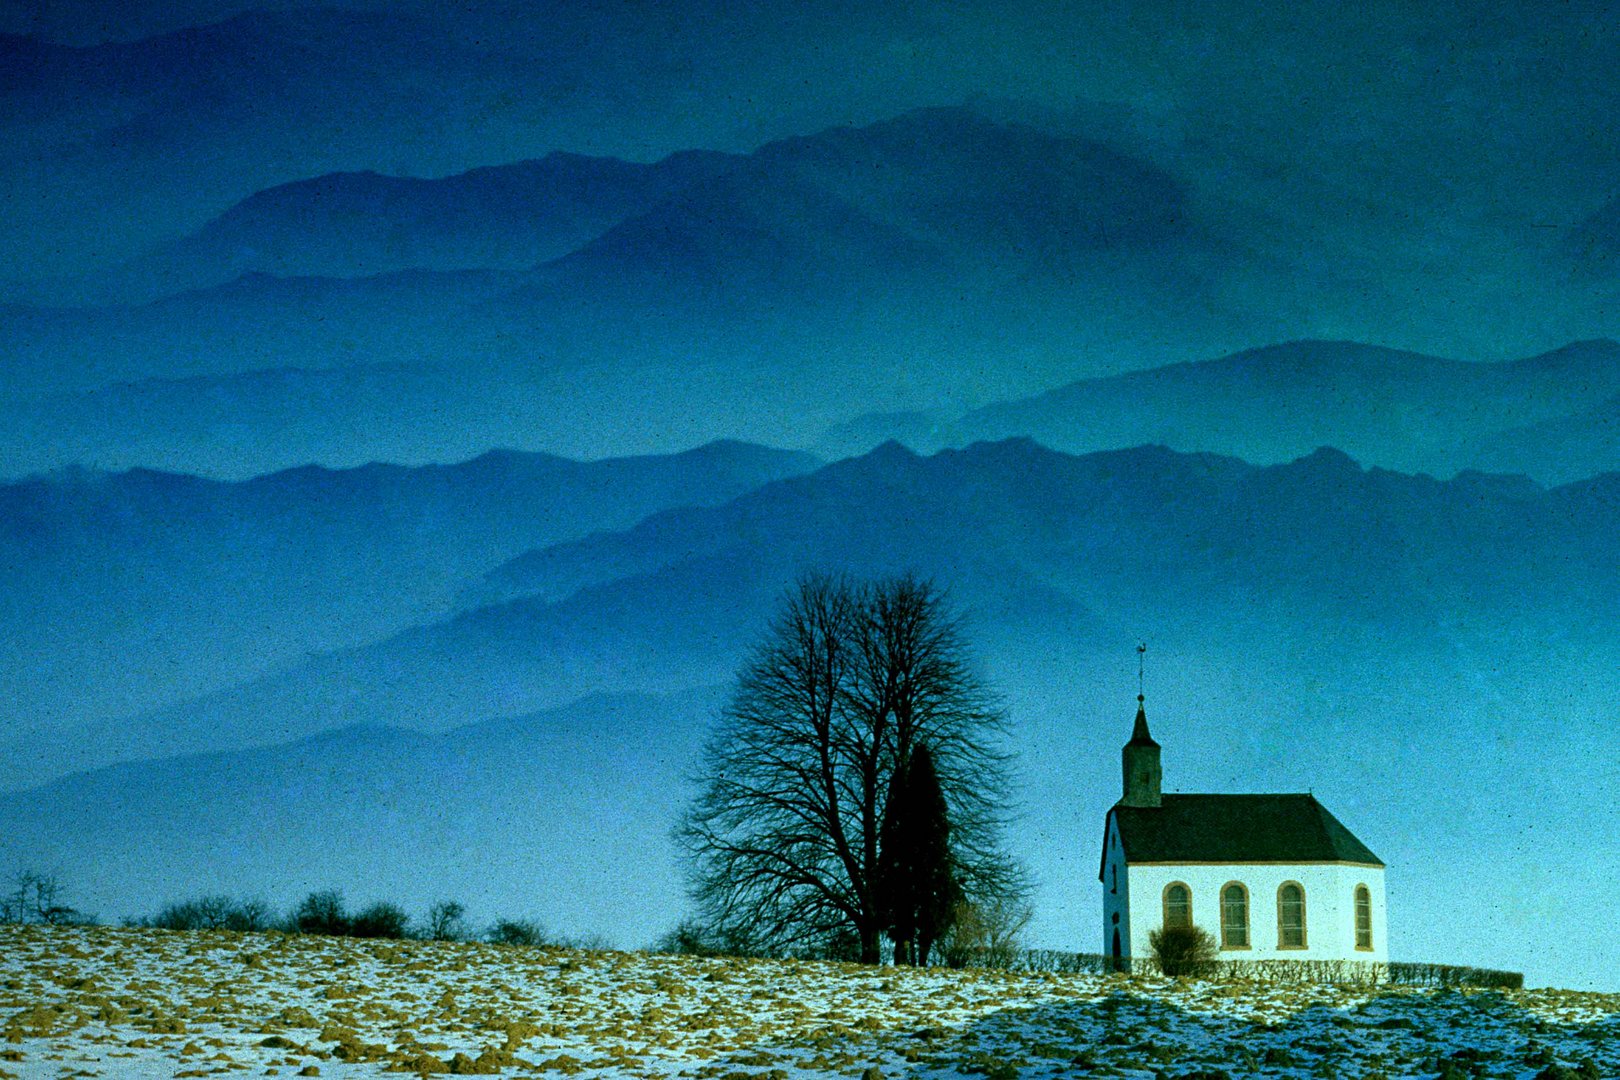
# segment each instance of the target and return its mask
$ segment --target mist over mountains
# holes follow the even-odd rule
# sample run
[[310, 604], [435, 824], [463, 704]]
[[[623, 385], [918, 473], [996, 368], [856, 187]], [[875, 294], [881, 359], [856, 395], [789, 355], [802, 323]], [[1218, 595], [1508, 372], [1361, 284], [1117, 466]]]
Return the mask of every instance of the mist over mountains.
[[[329, 5], [236, 12], [221, 21], [178, 28], [134, 40], [65, 45], [17, 35], [0, 36], [6, 140], [14, 150], [0, 178], [14, 193], [18, 221], [56, 241], [41, 252], [7, 251], [47, 277], [88, 262], [120, 263], [166, 238], [183, 234], [257, 190], [328, 173], [376, 168], [392, 174], [445, 175], [570, 149], [583, 153], [669, 152], [716, 141], [716, 132], [673, 101], [687, 68], [656, 55], [683, 40], [701, 42], [703, 31], [678, 15], [652, 13], [628, 26], [612, 10], [548, 4], [532, 29], [514, 34], [500, 5], [447, 10], [435, 5], [401, 4], [367, 10]], [[653, 118], [634, 101], [670, 100], [663, 136], [645, 125]], [[52, 220], [68, 198], [86, 220], [76, 224]]]
[[[1231, 161], [1097, 110], [1058, 114], [991, 106], [916, 109], [890, 119], [769, 142], [746, 155], [688, 151], [649, 165], [564, 154], [430, 180], [365, 173], [327, 174], [261, 191], [143, 257], [73, 283], [38, 286], [56, 301], [0, 308], [1, 477], [71, 464], [151, 467], [239, 479], [313, 461], [340, 468], [380, 459], [414, 463], [472, 457], [494, 443], [583, 457], [659, 452], [725, 437], [859, 453], [882, 439], [817, 443], [813, 434], [871, 412], [935, 411], [960, 424], [960, 441], [1030, 432], [1073, 450], [1151, 441], [1281, 460], [1342, 436], [1358, 456], [1397, 468], [1442, 471], [1481, 464], [1494, 437], [1556, 416], [1550, 403], [1516, 410], [1503, 394], [1575, 399], [1568, 415], [1598, 404], [1578, 388], [1608, 376], [1569, 364], [1573, 387], [1444, 371], [1417, 354], [1373, 346], [1361, 360], [1315, 347], [1289, 364], [1242, 358], [1251, 346], [1350, 330], [1364, 340], [1446, 337], [1430, 307], [1498, 342], [1614, 332], [1611, 279], [1573, 273], [1528, 305], [1456, 296], [1442, 264], [1420, 269], [1374, 244], [1324, 262], [1317, 247], [1341, 242], [1275, 205], [1338, 199], [1329, 177], [1293, 179], [1283, 191], [1261, 162]], [[1221, 414], [1305, 411], [1288, 437], [1220, 440], [1195, 416], [1198, 377], [1228, 378]], [[1366, 395], [1363, 409], [1415, 410], [1407, 421], [1347, 423], [1333, 396]], [[1138, 439], [1076, 439], [1111, 404], [1115, 422], [1145, 429]], [[1172, 373], [1078, 390], [1052, 387], [1158, 366]], [[1545, 244], [1520, 254], [1545, 271], [1557, 253]], [[100, 307], [63, 306], [64, 297], [121, 297]], [[1491, 320], [1510, 309], [1525, 321], [1496, 335]], [[1440, 453], [1459, 433], [1481, 453]], [[1204, 376], [1202, 366], [1220, 356], [1241, 357]]]
[[[342, 466], [377, 456], [373, 432], [409, 430], [435, 456], [470, 456], [475, 437], [578, 454], [643, 452], [725, 436], [766, 439], [783, 422], [812, 430], [847, 414], [850, 399], [877, 402], [1038, 388], [1039, 357], [1101, 348], [1115, 365], [1274, 332], [1282, 323], [1245, 308], [1242, 283], [1253, 274], [1287, 280], [1212, 222], [1195, 220], [1182, 182], [1148, 161], [1098, 141], [989, 120], [963, 109], [933, 109], [869, 126], [780, 141], [733, 160], [689, 155], [663, 168], [673, 193], [640, 214], [627, 196], [618, 208], [628, 215], [567, 254], [533, 268], [410, 269], [357, 278], [249, 276], [147, 303], [97, 308], [9, 307], [0, 316], [7, 343], [0, 375], [15, 392], [0, 468], [12, 475], [83, 459], [99, 447], [181, 471], [216, 471], [220, 463], [191, 458], [211, 396], [228, 397], [250, 430], [280, 416], [292, 420], [275, 459], [253, 458], [239, 466], [257, 472], [314, 459]], [[350, 367], [454, 371], [457, 385], [433, 414], [476, 434], [452, 448], [425, 418], [407, 376], [393, 408], [380, 393], [343, 427], [354, 444], [346, 460], [323, 459], [294, 436], [329, 411], [250, 373], [290, 369], [329, 372], [340, 399], [352, 398]], [[148, 267], [147, 284], [214, 280], [234, 265], [215, 235], [233, 232], [227, 215]], [[300, 269], [349, 270], [360, 253], [330, 254], [334, 232], [320, 214], [298, 213], [279, 243], [300, 253]], [[648, 431], [643, 387], [653, 379], [690, 425], [679, 433]], [[549, 201], [545, 209], [582, 235], [599, 226], [606, 209]], [[463, 190], [449, 180], [430, 186], [437, 219], [468, 220]], [[369, 219], [378, 224], [397, 212], [380, 186]], [[437, 225], [405, 230], [425, 258]], [[597, 415], [583, 437], [571, 415], [588, 404]], [[489, 412], [518, 418], [490, 433]]]
[[[1491, 655], [1582, 639], [1592, 662], [1609, 648], [1614, 475], [1549, 490], [1527, 480], [1468, 473], [1446, 482], [1362, 467], [1332, 449], [1272, 468], [1148, 447], [1075, 458], [1015, 439], [921, 458], [895, 444], [806, 474], [802, 457], [717, 448], [684, 461], [581, 466], [494, 455], [451, 470], [303, 471], [236, 486], [145, 474], [8, 488], [14, 566], [25, 566], [23, 550], [52, 553], [12, 612], [20, 643], [14, 673], [90, 670], [61, 682], [57, 699], [12, 690], [14, 699], [52, 701], [63, 726], [12, 740], [13, 780], [126, 758], [241, 746], [357, 723], [439, 730], [513, 712], [559, 705], [591, 692], [649, 692], [725, 681], [782, 592], [799, 574], [828, 566], [868, 577], [912, 569], [948, 583], [994, 653], [1025, 657], [1036, 640], [1065, 654], [1106, 652], [1144, 623], [1208, 656], [1269, 636], [1335, 671], [1345, 667], [1332, 650]], [[100, 641], [127, 661], [143, 648], [203, 647], [209, 665], [181, 653], [187, 673], [237, 671], [231, 685], [135, 719], [135, 710], [86, 710], [84, 679], [107, 659], [30, 663], [29, 612], [86, 629], [67, 641]], [[261, 644], [254, 664], [240, 639], [205, 621], [227, 605]], [[85, 621], [130, 610], [150, 612], [143, 626], [114, 637]], [[104, 692], [114, 701], [144, 681], [129, 669]], [[585, 533], [647, 516], [627, 531]], [[53, 598], [50, 583], [79, 582]], [[1308, 641], [1333, 642], [1321, 656]]]
[[721, 503], [770, 480], [809, 470], [819, 463], [804, 455], [719, 442], [679, 455], [585, 463], [502, 450], [453, 466], [410, 468], [379, 464], [342, 472], [308, 467], [234, 484], [150, 471], [60, 474], [0, 487], [0, 560], [9, 584], [0, 600], [0, 682], [13, 719], [6, 736], [9, 753], [39, 738], [66, 740], [71, 754], [110, 760], [90, 746], [74, 748], [86, 725], [195, 696], [315, 654], [359, 645], [442, 615], [464, 584], [527, 549], [627, 526], [662, 508]]
[[1025, 434], [1054, 449], [1078, 452], [1160, 443], [1175, 449], [1229, 454], [1257, 464], [1285, 462], [1326, 444], [1390, 469], [1448, 477], [1467, 469], [1526, 474], [1548, 484], [1564, 483], [1620, 468], [1620, 433], [1616, 432], [1614, 395], [1620, 391], [1620, 343], [1596, 339], [1512, 362], [1470, 363], [1346, 342], [1304, 341], [1248, 350], [1233, 355], [1073, 383], [1027, 399], [998, 403], [954, 417], [907, 414], [862, 418], [829, 431], [819, 446], [827, 454], [847, 453], [891, 436], [923, 450]]
[[264, 189], [239, 202], [195, 232], [107, 272], [55, 286], [58, 294], [77, 295], [82, 303], [138, 303], [221, 285], [248, 274], [298, 278], [357, 278], [414, 270], [523, 270], [569, 253], [623, 220], [643, 214], [677, 192], [725, 170], [732, 156], [691, 150], [649, 165], [557, 152], [540, 159], [480, 168], [440, 179], [388, 176], [369, 171], [328, 174]]
[[[434, 736], [390, 728], [343, 728], [287, 745], [118, 766], [72, 777], [28, 793], [0, 793], [0, 860], [46, 861], [74, 885], [79, 901], [108, 917], [151, 910], [195, 890], [253, 892], [290, 905], [312, 890], [338, 884], [352, 900], [386, 896], [415, 913], [452, 894], [484, 917], [534, 918], [559, 934], [615, 933], [627, 947], [650, 944], [679, 905], [681, 877], [662, 825], [679, 813], [686, 795], [680, 776], [719, 696], [713, 690], [653, 698], [597, 697], [543, 714], [503, 718]], [[576, 843], [582, 822], [588, 822], [593, 842], [586, 848]], [[154, 858], [153, 837], [164, 838]]]
[[[1416, 912], [1456, 886], [1422, 854], [1433, 844], [1472, 844], [1493, 868], [1513, 864], [1526, 835], [1507, 826], [1497, 790], [1531, 790], [1568, 824], [1543, 859], [1565, 859], [1576, 878], [1601, 871], [1578, 853], [1604, 841], [1614, 778], [1600, 769], [1579, 786], [1562, 784], [1563, 762], [1602, 740], [1620, 654], [1614, 628], [1616, 475], [1548, 490], [1527, 480], [1468, 473], [1447, 482], [1364, 467], [1330, 449], [1276, 467], [1149, 447], [1075, 457], [1013, 439], [922, 458], [897, 445], [764, 485], [720, 505], [656, 511], [635, 526], [540, 548], [463, 580], [462, 610], [360, 647], [328, 653], [177, 705], [5, 746], [14, 781], [118, 761], [208, 751], [225, 757], [136, 765], [5, 797], [18, 834], [81, 865], [57, 822], [80, 822], [110, 855], [133, 834], [94, 824], [113, 811], [139, 823], [210, 790], [223, 770], [251, 769], [255, 784], [284, 793], [267, 820], [303, 821], [371, 791], [399, 837], [429, 836], [444, 815], [482, 839], [562, 784], [570, 793], [531, 811], [549, 821], [593, 821], [609, 811], [566, 776], [525, 778], [538, 761], [515, 766], [510, 793], [491, 801], [456, 778], [490, 769], [506, 743], [449, 752], [435, 734], [546, 709], [563, 718], [594, 694], [657, 696], [724, 685], [794, 576], [821, 567], [865, 576], [914, 569], [949, 585], [988, 676], [1011, 706], [1024, 809], [1014, 841], [1039, 873], [1043, 934], [1086, 944], [1092, 919], [1066, 899], [1095, 871], [1091, 829], [1115, 794], [1117, 749], [1127, 727], [1132, 677], [1122, 660], [1144, 627], [1153, 640], [1155, 733], [1167, 747], [1167, 785], [1182, 790], [1313, 790], [1401, 872], [1390, 903], [1409, 920], [1405, 950], [1455, 952], [1534, 970], [1586, 971], [1577, 955], [1531, 955], [1515, 936], [1420, 929]], [[672, 712], [656, 740], [604, 723], [594, 753], [658, 753], [663, 770], [697, 752], [709, 705]], [[259, 832], [244, 853], [224, 857], [219, 880], [267, 881], [263, 866], [290, 850]], [[289, 797], [274, 779], [316, 757], [344, 784], [344, 796], [304, 782]], [[247, 827], [235, 811], [196, 829], [185, 850], [216, 851]], [[655, 846], [666, 824], [649, 818], [624, 826], [627, 844]], [[1544, 888], [1530, 866], [1498, 880], [1498, 891]], [[174, 886], [175, 870], [143, 870], [143, 897]], [[391, 892], [387, 872], [353, 869], [354, 880]], [[669, 895], [670, 883], [651, 867], [648, 895]], [[351, 864], [331, 854], [312, 863], [334, 875]], [[519, 723], [540, 739], [552, 720]], [[1500, 752], [1520, 743], [1539, 747], [1536, 756]], [[313, 826], [289, 824], [294, 848]]]

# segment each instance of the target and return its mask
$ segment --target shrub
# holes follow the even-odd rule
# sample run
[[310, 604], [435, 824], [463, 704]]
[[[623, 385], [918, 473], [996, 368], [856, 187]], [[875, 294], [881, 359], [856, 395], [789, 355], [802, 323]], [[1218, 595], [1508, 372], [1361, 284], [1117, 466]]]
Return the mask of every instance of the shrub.
[[192, 900], [167, 905], [143, 924], [162, 929], [179, 930], [210, 930], [257, 931], [267, 929], [273, 921], [270, 908], [262, 900], [252, 899], [238, 902], [225, 895], [199, 897]]
[[226, 929], [247, 932], [256, 932], [270, 929], [276, 920], [273, 910], [264, 900], [254, 898], [238, 902], [227, 919]]
[[695, 919], [688, 918], [660, 937], [653, 945], [651, 951], [659, 953], [705, 957], [722, 957], [758, 955], [738, 930], [724, 930], [717, 932], [703, 925]]
[[467, 929], [464, 921], [465, 909], [461, 903], [454, 901], [441, 901], [433, 905], [429, 910], [423, 936], [429, 940], [442, 941], [454, 941], [464, 939], [467, 935]]
[[348, 921], [347, 934], [352, 937], [398, 939], [405, 937], [408, 924], [408, 916], [399, 906], [386, 902], [376, 902], [356, 915]]
[[1111, 957], [1095, 953], [1083, 953], [1044, 949], [1027, 949], [1022, 951], [1012, 966], [1015, 970], [1069, 974], [1107, 975], [1118, 970], [1117, 962]]
[[493, 943], [511, 945], [534, 946], [546, 946], [552, 944], [549, 936], [537, 921], [530, 920], [499, 920], [486, 933], [486, 939]]
[[1388, 980], [1388, 965], [1374, 961], [1335, 959], [1329, 960], [1266, 959], [1251, 960], [1223, 959], [1212, 973], [1224, 981], [1249, 981], [1292, 985], [1315, 984], [1348, 985], [1374, 985]]
[[341, 892], [334, 888], [311, 893], [303, 900], [295, 911], [291, 920], [291, 927], [300, 933], [335, 935], [346, 935], [349, 931], [349, 920], [345, 912]]
[[152, 925], [161, 929], [188, 931], [198, 930], [223, 929], [226, 917], [232, 905], [229, 896], [206, 896], [179, 903], [169, 905], [161, 909], [152, 920]]
[[1150, 932], [1149, 943], [1153, 956], [1162, 972], [1168, 976], [1197, 976], [1209, 974], [1217, 963], [1217, 949], [1215, 940], [1209, 932], [1196, 925], [1164, 927]]
[[951, 927], [937, 945], [946, 966], [954, 968], [971, 967], [1006, 969], [1015, 967], [1023, 952], [1019, 942], [1020, 935], [1033, 916], [1033, 910], [1025, 903], [1012, 897], [1002, 897], [983, 902], [962, 901], [957, 905]]
[[592, 932], [564, 939], [561, 944], [568, 948], [581, 951], [600, 952], [609, 952], [614, 951], [616, 947], [614, 941], [605, 934], [598, 932]]

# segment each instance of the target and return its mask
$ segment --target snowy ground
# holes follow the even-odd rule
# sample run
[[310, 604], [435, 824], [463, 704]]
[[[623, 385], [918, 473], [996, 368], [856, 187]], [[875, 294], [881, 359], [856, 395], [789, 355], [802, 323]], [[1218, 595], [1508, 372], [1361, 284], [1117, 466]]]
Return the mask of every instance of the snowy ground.
[[116, 929], [0, 926], [0, 1080], [65, 1080], [70, 1077], [170, 1078], [234, 1074], [346, 1077], [455, 1072], [524, 1077], [689, 1077], [695, 1080], [797, 1080], [807, 1078], [1135, 1076], [1177, 1078], [1265, 1076], [1357, 1080], [1406, 1077], [1620, 1077], [1620, 997], [1544, 990], [1471, 992], [1230, 985], [1137, 978], [864, 968], [837, 964], [723, 960], [482, 945]]

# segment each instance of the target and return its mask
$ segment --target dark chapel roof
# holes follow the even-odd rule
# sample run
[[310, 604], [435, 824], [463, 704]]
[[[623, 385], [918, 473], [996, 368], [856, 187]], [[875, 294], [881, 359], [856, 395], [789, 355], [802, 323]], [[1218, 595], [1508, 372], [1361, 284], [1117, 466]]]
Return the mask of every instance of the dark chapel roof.
[[1383, 863], [1310, 794], [1165, 794], [1159, 807], [1115, 806], [1110, 812], [1117, 822], [1127, 863], [1343, 862], [1383, 867]]

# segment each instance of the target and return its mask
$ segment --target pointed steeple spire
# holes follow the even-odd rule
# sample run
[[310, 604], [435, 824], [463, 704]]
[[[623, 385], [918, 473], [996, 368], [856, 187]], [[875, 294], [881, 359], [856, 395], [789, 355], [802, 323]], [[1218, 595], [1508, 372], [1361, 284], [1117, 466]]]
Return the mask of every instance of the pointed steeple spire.
[[1123, 791], [1120, 805], [1136, 807], [1157, 807], [1161, 805], [1162, 772], [1160, 759], [1161, 747], [1151, 736], [1145, 712], [1144, 672], [1146, 647], [1144, 643], [1138, 645], [1139, 663], [1139, 683], [1138, 706], [1131, 738], [1122, 751]]
[[1160, 745], [1151, 737], [1145, 712], [1145, 704], [1143, 696], [1139, 694], [1138, 699], [1139, 705], [1134, 722], [1132, 736], [1127, 746], [1143, 746], [1158, 749]]

